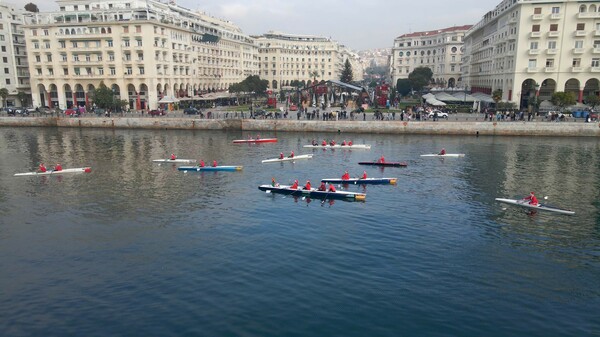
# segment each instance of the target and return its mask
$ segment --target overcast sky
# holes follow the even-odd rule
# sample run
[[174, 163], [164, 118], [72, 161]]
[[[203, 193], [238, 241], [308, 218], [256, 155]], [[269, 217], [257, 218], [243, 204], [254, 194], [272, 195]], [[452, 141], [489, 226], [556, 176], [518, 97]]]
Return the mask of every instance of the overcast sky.
[[[423, 31], [477, 23], [485, 13], [493, 9], [501, 0], [377, 0], [358, 1], [354, 0], [183, 0], [177, 0], [178, 4], [189, 9], [203, 11], [210, 15], [231, 21], [241, 28], [245, 34], [257, 35], [271, 31], [276, 31], [293, 34], [305, 34], [329, 37], [354, 50], [358, 50], [391, 47], [395, 37], [410, 32]], [[22, 8], [26, 3], [33, 2], [43, 11], [59, 9], [53, 0], [12, 0], [7, 2]]]

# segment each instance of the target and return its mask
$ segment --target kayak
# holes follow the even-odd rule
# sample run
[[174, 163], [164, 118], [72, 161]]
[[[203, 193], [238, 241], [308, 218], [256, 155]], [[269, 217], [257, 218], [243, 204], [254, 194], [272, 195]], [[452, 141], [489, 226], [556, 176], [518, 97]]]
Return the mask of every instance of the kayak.
[[407, 163], [405, 162], [386, 162], [382, 163], [374, 161], [372, 162], [360, 162], [357, 164], [362, 165], [382, 166], [395, 167], [407, 167]]
[[335, 179], [322, 179], [321, 182], [339, 184], [394, 184], [394, 186], [397, 182], [397, 178], [369, 178], [363, 179], [357, 178], [353, 178], [345, 180], [341, 179], [333, 178]]
[[243, 166], [218, 166], [214, 167], [210, 166], [201, 167], [197, 166], [179, 166], [178, 170], [187, 172], [188, 171], [241, 171], [243, 168]]
[[173, 159], [175, 160], [169, 159], [156, 159], [151, 161], [158, 163], [193, 163], [197, 161], [193, 159]]
[[306, 155], [296, 155], [292, 158], [293, 157], [284, 157], [283, 159], [277, 158], [272, 159], [262, 160], [262, 163], [274, 163], [279, 162], [292, 161], [304, 159], [311, 159], [313, 156], [313, 154], [308, 154]]
[[263, 138], [259, 139], [253, 139], [237, 140], [233, 140], [233, 143], [272, 143], [277, 142], [277, 138]]
[[56, 175], [70, 173], [90, 173], [91, 171], [91, 167], [86, 167], [82, 168], [76, 168], [64, 169], [60, 171], [57, 171], [49, 170], [46, 172], [35, 172], [19, 173], [13, 175], [15, 176], [30, 176], [51, 175]]
[[465, 154], [446, 154], [442, 155], [438, 154], [423, 154], [425, 155], [421, 155], [421, 157], [465, 157]]
[[538, 210], [548, 211], [568, 215], [574, 215], [575, 213], [574, 211], [557, 208], [546, 204], [541, 204], [535, 205], [529, 204], [529, 202], [525, 200], [519, 199], [515, 199], [495, 198], [496, 201], [509, 204], [528, 208]]
[[269, 185], [262, 185], [258, 186], [259, 190], [264, 191], [268, 193], [276, 193], [295, 196], [301, 196], [319, 199], [331, 199], [351, 201], [365, 201], [367, 194], [344, 191], [329, 192], [327, 191], [319, 191], [313, 188], [309, 190], [295, 189], [291, 189], [290, 186], [282, 185], [275, 186]]
[[372, 145], [364, 144], [343, 145], [339, 145], [338, 144], [334, 145], [324, 145], [326, 146], [320, 145], [305, 145], [302, 147], [307, 148], [311, 148], [316, 149], [320, 148], [325, 149], [370, 149]]

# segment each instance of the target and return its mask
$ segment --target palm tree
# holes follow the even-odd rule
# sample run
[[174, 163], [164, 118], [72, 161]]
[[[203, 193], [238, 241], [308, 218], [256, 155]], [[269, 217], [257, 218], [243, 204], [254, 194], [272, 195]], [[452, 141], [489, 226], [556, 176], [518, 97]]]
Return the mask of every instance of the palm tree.
[[5, 88], [1, 88], [0, 91], [0, 97], [2, 98], [3, 102], [3, 106], [5, 106], [6, 102], [6, 98], [8, 97], [9, 93], [8, 89]]
[[316, 71], [313, 71], [309, 72], [309, 76], [313, 77], [313, 82], [315, 82], [317, 77], [321, 77], [320, 76], [319, 72], [315, 70]]

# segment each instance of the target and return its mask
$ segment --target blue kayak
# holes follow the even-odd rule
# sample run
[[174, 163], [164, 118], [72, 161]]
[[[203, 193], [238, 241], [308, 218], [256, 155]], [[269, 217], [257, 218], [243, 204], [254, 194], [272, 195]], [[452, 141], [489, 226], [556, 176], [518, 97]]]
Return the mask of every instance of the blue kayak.
[[184, 171], [216, 171], [241, 171], [243, 168], [243, 166], [218, 166], [214, 167], [210, 166], [201, 167], [197, 166], [180, 166], [177, 170]]
[[275, 193], [294, 196], [301, 197], [308, 197], [318, 199], [326, 199], [330, 200], [332, 199], [350, 201], [365, 201], [366, 197], [366, 194], [353, 192], [343, 191], [330, 192], [326, 191], [318, 191], [317, 189], [311, 188], [310, 190], [298, 189], [293, 189], [289, 186], [283, 186], [262, 185], [258, 187], [259, 190], [264, 191], [268, 193]]

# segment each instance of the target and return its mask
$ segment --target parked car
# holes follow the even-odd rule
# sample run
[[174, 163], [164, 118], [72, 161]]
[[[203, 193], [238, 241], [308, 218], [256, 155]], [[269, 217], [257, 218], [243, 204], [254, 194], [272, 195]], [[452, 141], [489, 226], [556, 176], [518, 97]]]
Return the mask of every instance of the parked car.
[[298, 110], [298, 106], [294, 104], [292, 104], [291, 106], [290, 104], [289, 110], [292, 111], [296, 111]]
[[78, 117], [79, 115], [79, 114], [78, 110], [74, 109], [66, 109], [64, 112], [65, 115], [67, 116], [74, 117]]
[[167, 114], [166, 111], [159, 109], [153, 109], [155, 110], [151, 110], [147, 113], [151, 116], [163, 116]]
[[8, 116], [15, 116], [16, 114], [16, 112], [14, 108], [6, 107], [1, 110], [5, 112], [6, 112]]
[[436, 112], [437, 112], [437, 117], [440, 118], [448, 118], [448, 113], [437, 110], [434, 110], [430, 112], [429, 111], [428, 118], [433, 118]]
[[195, 115], [199, 114], [200, 111], [197, 109], [193, 107], [189, 107], [189, 108], [184, 109], [184, 114]]
[[14, 109], [14, 112], [20, 116], [27, 116], [29, 115], [29, 111], [25, 108], [21, 107]]

